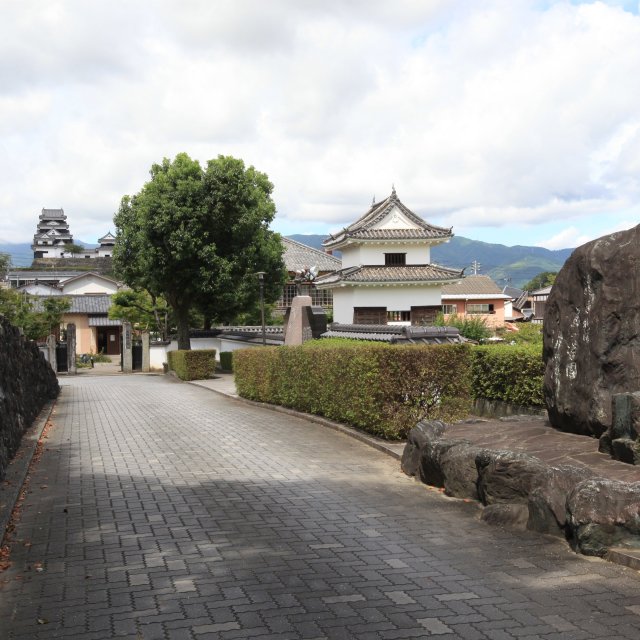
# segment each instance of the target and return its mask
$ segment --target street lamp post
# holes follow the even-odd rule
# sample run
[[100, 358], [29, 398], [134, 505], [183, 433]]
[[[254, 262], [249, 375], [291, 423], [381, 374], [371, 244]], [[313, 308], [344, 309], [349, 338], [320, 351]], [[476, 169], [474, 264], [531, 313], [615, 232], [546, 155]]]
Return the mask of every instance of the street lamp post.
[[265, 316], [264, 311], [264, 280], [265, 272], [257, 272], [259, 280], [260, 292], [261, 321], [262, 333], [262, 342], [263, 346], [266, 346]]

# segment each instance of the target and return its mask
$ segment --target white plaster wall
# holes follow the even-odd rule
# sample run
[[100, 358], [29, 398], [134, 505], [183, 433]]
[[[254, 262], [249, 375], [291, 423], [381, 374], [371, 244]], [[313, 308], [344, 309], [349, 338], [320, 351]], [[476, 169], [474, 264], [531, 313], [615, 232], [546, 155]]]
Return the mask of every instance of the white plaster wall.
[[346, 324], [351, 324], [353, 321], [353, 317], [352, 288], [333, 288], [333, 318], [335, 322]]
[[[173, 340], [168, 344], [150, 344], [150, 370], [163, 371], [163, 363], [167, 362], [167, 352], [177, 349], [177, 341]], [[219, 361], [219, 355], [221, 347], [219, 338], [191, 338], [191, 350], [216, 349], [216, 360]]]
[[385, 265], [385, 253], [406, 253], [406, 264], [430, 264], [430, 246], [410, 244], [393, 243], [385, 244], [361, 245], [350, 247], [346, 247], [342, 249], [342, 268], [361, 265]]
[[441, 304], [441, 286], [425, 286], [383, 287], [350, 287], [333, 289], [334, 311], [334, 321], [341, 323], [349, 324], [353, 323], [353, 307], [385, 307], [390, 311], [409, 311], [412, 306], [432, 306]]
[[264, 346], [260, 343], [249, 343], [241, 341], [234, 340], [230, 340], [223, 338], [220, 339], [221, 347], [221, 351], [226, 352], [231, 352], [244, 349], [251, 348], [261, 348]]
[[118, 291], [117, 284], [97, 277], [89, 275], [70, 282], [63, 283], [63, 290], [64, 294], [82, 295], [87, 294], [112, 294]]

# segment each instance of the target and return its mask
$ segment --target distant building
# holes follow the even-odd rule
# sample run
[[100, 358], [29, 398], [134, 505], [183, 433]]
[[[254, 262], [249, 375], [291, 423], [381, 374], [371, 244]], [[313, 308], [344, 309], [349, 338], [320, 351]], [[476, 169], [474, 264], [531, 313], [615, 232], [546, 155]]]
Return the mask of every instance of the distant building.
[[[277, 310], [286, 311], [291, 305], [292, 299], [296, 296], [297, 286], [294, 281], [297, 271], [317, 267], [319, 277], [335, 272], [341, 268], [341, 260], [323, 251], [319, 250], [286, 237], [281, 238], [284, 249], [283, 258], [288, 273], [289, 279], [284, 288], [283, 293], [276, 305]], [[331, 290], [316, 288], [315, 284], [311, 283], [308, 291], [314, 305], [321, 306], [328, 311], [333, 308], [333, 299]]]
[[504, 326], [505, 318], [505, 304], [513, 299], [510, 296], [502, 292], [496, 283], [487, 275], [469, 275], [459, 282], [442, 286], [442, 309], [445, 316], [455, 315], [463, 317], [470, 316], [482, 318], [488, 327], [495, 328]]
[[450, 241], [452, 230], [431, 225], [410, 210], [402, 203], [393, 188], [391, 195], [383, 201], [373, 203], [367, 212], [352, 224], [323, 242], [326, 250], [342, 250], [342, 269], [316, 280], [316, 288], [333, 290], [334, 321], [345, 324], [391, 324], [420, 325], [432, 323], [442, 308], [441, 295], [442, 286], [455, 283], [463, 278], [461, 271], [430, 264], [430, 246]]
[[50, 209], [42, 208], [32, 246], [34, 254], [34, 259], [43, 258], [59, 258], [63, 257], [65, 252], [64, 247], [73, 243], [73, 237], [70, 232], [66, 215], [63, 209]]
[[74, 255], [65, 248], [73, 243], [73, 239], [64, 209], [49, 209], [43, 208], [39, 217], [37, 227], [32, 246], [34, 259], [88, 258], [111, 258], [116, 238], [110, 231], [98, 240], [100, 247], [86, 249]]

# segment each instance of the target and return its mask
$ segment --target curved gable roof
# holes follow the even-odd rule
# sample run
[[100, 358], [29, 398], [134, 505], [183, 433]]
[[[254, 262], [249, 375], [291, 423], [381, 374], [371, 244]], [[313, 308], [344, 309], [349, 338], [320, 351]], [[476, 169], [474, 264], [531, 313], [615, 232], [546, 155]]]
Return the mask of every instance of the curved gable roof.
[[[453, 230], [429, 224], [402, 203], [393, 188], [391, 195], [381, 202], [373, 203], [368, 211], [357, 220], [335, 235], [332, 235], [323, 242], [324, 247], [336, 249], [351, 241], [408, 240], [447, 240], [453, 236]], [[404, 217], [415, 226], [411, 228], [381, 228], [377, 227], [396, 207]]]

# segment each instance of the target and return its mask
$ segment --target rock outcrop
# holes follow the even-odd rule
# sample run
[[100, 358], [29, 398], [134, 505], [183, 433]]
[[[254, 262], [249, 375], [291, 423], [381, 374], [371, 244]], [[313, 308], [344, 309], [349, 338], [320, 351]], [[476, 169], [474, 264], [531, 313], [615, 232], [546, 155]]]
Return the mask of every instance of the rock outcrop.
[[0, 315], [0, 480], [4, 477], [7, 465], [19, 446], [22, 436], [38, 415], [47, 401], [56, 398], [59, 392], [59, 386], [55, 374], [35, 344], [24, 339], [16, 328], [11, 325], [4, 317]]
[[442, 423], [423, 421], [410, 431], [402, 460], [402, 468], [406, 473], [427, 484], [445, 488], [445, 494], [460, 498], [475, 498], [485, 506], [481, 519], [488, 523], [519, 530], [525, 529], [566, 537], [577, 550], [588, 555], [605, 555], [610, 548], [618, 546], [640, 548], [640, 482], [622, 482], [598, 478], [587, 466], [551, 465], [529, 454], [480, 447], [452, 434], [450, 428]]
[[546, 305], [544, 321], [544, 357], [545, 365], [544, 394], [550, 422], [555, 427], [564, 431], [599, 437], [612, 425], [612, 399], [615, 394], [640, 391], [640, 225], [630, 230], [612, 234], [586, 244], [575, 250], [558, 275]]

